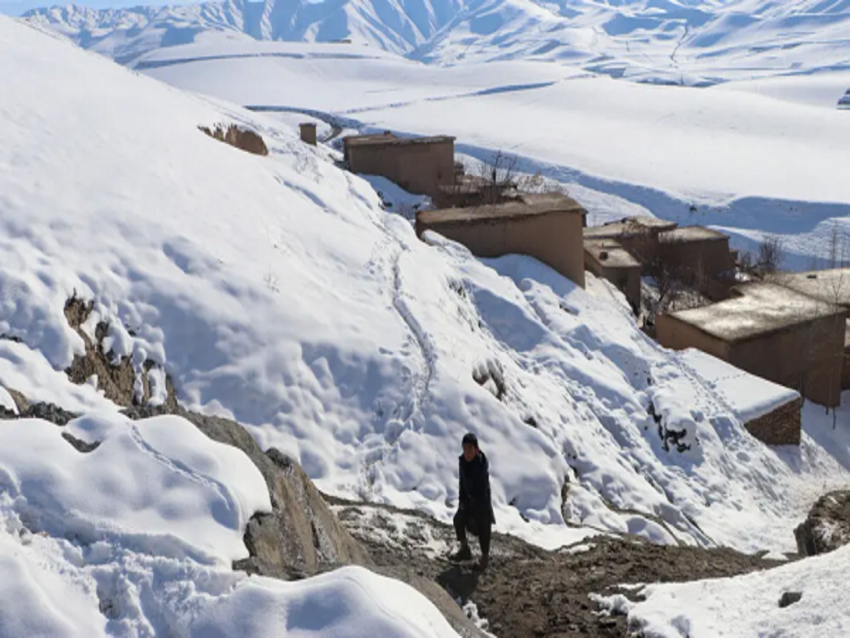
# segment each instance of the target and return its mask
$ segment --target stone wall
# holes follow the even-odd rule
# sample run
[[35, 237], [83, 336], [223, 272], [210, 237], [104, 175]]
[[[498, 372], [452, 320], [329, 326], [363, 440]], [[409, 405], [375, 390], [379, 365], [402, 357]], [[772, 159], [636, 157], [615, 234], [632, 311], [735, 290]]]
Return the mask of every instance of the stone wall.
[[746, 429], [756, 438], [768, 445], [799, 445], [801, 438], [801, 419], [802, 399], [798, 398], [779, 407], [767, 414], [745, 424]]

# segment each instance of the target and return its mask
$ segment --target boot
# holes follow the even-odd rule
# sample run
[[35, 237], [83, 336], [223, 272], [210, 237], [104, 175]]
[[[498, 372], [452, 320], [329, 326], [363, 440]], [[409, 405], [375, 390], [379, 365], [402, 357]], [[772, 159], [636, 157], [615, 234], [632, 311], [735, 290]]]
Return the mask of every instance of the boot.
[[470, 547], [467, 543], [463, 543], [457, 552], [449, 557], [450, 560], [457, 562], [468, 561], [472, 559], [472, 553]]
[[481, 572], [485, 571], [489, 564], [489, 557], [483, 554], [475, 566], [475, 570]]

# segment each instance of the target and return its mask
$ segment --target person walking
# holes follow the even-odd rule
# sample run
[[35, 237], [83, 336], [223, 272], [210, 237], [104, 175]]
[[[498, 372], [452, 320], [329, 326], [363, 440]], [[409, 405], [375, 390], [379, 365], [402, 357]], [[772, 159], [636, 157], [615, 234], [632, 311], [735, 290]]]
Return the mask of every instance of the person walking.
[[470, 432], [465, 435], [462, 440], [463, 453], [459, 456], [459, 500], [458, 509], [453, 520], [457, 538], [461, 548], [450, 558], [455, 561], [467, 561], [472, 559], [472, 554], [467, 537], [467, 532], [478, 537], [481, 553], [477, 568], [482, 571], [486, 569], [489, 563], [489, 555], [492, 526], [495, 522], [491, 499], [491, 493], [489, 479], [489, 465], [486, 455], [480, 450], [477, 436]]

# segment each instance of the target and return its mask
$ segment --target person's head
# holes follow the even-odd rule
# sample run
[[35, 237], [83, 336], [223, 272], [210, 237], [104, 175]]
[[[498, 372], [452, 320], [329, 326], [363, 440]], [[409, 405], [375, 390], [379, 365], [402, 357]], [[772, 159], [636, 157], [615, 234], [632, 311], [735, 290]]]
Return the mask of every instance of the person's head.
[[479, 451], [478, 441], [477, 436], [473, 433], [467, 433], [463, 438], [462, 442], [464, 459], [468, 462], [473, 460]]

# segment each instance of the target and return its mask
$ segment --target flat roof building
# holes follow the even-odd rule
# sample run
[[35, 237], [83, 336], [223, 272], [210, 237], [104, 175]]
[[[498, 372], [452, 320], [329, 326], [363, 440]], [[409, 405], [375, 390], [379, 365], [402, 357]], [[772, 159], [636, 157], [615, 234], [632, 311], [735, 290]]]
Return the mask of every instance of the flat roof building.
[[575, 200], [560, 194], [525, 194], [514, 200], [501, 204], [477, 207], [424, 211], [417, 212], [416, 231], [420, 237], [425, 231], [433, 231], [465, 246], [476, 256], [489, 258], [512, 254], [522, 254], [537, 258], [580, 286], [584, 287], [584, 252], [582, 242], [582, 233], [586, 212]]
[[617, 241], [610, 239], [584, 239], [585, 268], [593, 274], [610, 282], [623, 292], [632, 309], [636, 311], [640, 308], [641, 298], [641, 263], [636, 259]]
[[663, 346], [677, 350], [693, 347], [718, 357], [744, 370], [798, 391], [813, 402], [832, 407], [840, 404], [845, 333], [846, 312], [780, 285], [767, 283], [760, 283], [734, 288], [731, 299], [712, 305], [657, 316], [656, 324], [657, 338]]
[[850, 267], [817, 271], [790, 273], [782, 273], [775, 279], [778, 284], [828, 304], [836, 304], [850, 309]]
[[442, 136], [403, 138], [387, 132], [382, 134], [350, 136], [343, 139], [344, 158], [352, 172], [386, 177], [408, 192], [430, 196], [434, 201], [441, 196], [440, 186], [452, 186], [455, 182], [454, 137]]
[[689, 226], [663, 232], [658, 235], [658, 255], [663, 264], [678, 274], [682, 280], [695, 283], [714, 278], [735, 268], [735, 264], [729, 244], [729, 236], [718, 231], [700, 226]]

